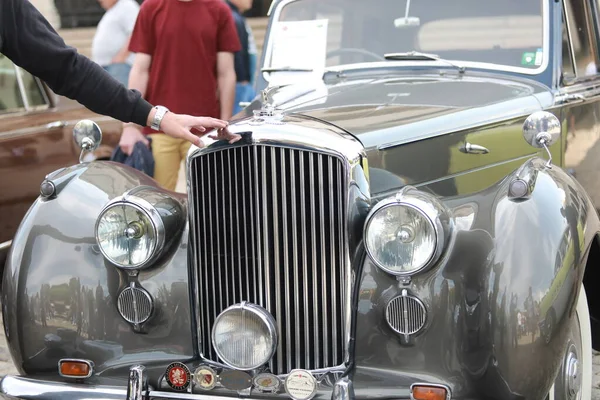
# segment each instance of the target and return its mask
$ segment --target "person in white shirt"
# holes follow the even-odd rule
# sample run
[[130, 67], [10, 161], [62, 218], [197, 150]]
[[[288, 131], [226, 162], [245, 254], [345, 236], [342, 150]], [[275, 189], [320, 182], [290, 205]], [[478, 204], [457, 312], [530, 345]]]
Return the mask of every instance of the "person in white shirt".
[[134, 27], [140, 7], [138, 3], [134, 0], [97, 0], [106, 11], [98, 24], [92, 45], [92, 60], [104, 68], [110, 74], [124, 85], [128, 85], [129, 74], [135, 55], [129, 52], [128, 48], [130, 37]]

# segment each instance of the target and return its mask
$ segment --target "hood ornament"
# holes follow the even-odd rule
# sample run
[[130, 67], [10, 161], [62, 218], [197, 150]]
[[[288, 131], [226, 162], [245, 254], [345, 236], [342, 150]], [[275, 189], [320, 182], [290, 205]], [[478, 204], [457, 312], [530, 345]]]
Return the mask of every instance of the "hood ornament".
[[281, 88], [281, 86], [271, 86], [261, 90], [262, 106], [260, 110], [253, 110], [254, 116], [250, 123], [253, 125], [258, 125], [266, 123], [275, 124], [282, 124], [283, 115], [282, 111], [277, 109], [273, 97], [274, 92]]

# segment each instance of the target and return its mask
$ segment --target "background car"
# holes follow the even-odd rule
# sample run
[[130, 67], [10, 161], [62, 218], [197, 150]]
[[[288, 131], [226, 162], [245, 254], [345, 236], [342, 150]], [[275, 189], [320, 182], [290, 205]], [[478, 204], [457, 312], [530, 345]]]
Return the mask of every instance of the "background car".
[[86, 159], [108, 159], [119, 141], [121, 130], [121, 123], [111, 118], [97, 115], [76, 102], [61, 96], [57, 96], [40, 80], [19, 67], [14, 65], [11, 60], [0, 54], [0, 180], [4, 189], [0, 192], [0, 269], [2, 269], [13, 238], [18, 226], [28, 209], [40, 194], [40, 184], [48, 173], [78, 162], [80, 151], [72, 141], [72, 131], [74, 124], [82, 118], [92, 119], [98, 123], [104, 131], [103, 142], [93, 154], [88, 154]]

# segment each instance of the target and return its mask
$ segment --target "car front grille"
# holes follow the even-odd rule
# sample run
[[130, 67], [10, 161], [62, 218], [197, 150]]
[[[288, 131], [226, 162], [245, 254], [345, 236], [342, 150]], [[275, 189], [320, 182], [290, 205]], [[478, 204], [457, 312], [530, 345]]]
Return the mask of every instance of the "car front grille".
[[343, 365], [346, 345], [346, 313], [348, 305], [347, 280], [346, 213], [347, 181], [344, 161], [328, 154], [261, 144], [233, 147], [198, 155], [190, 161], [193, 216], [191, 227], [195, 241], [193, 262], [197, 278], [200, 351], [206, 359], [218, 361], [211, 343], [211, 331], [217, 315], [229, 306], [245, 300], [260, 305], [269, 311], [276, 320], [279, 337], [278, 346], [270, 366], [272, 373], [283, 374], [297, 368], [312, 370]]

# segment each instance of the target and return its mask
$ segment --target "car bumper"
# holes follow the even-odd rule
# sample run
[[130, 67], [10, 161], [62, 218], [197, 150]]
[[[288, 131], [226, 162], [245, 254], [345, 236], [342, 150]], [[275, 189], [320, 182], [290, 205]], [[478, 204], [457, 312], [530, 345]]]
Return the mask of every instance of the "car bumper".
[[[23, 399], [63, 400], [66, 398], [70, 400], [143, 400], [149, 399], [208, 400], [222, 400], [226, 397], [206, 394], [190, 393], [178, 393], [153, 390], [147, 383], [147, 375], [144, 366], [134, 366], [130, 368], [127, 386], [115, 386], [60, 382], [49, 380], [34, 379], [20, 376], [6, 375], [0, 381], [0, 400]], [[335, 384], [331, 396], [327, 399], [336, 400], [349, 400], [354, 399], [351, 381], [346, 378], [342, 378]]]

